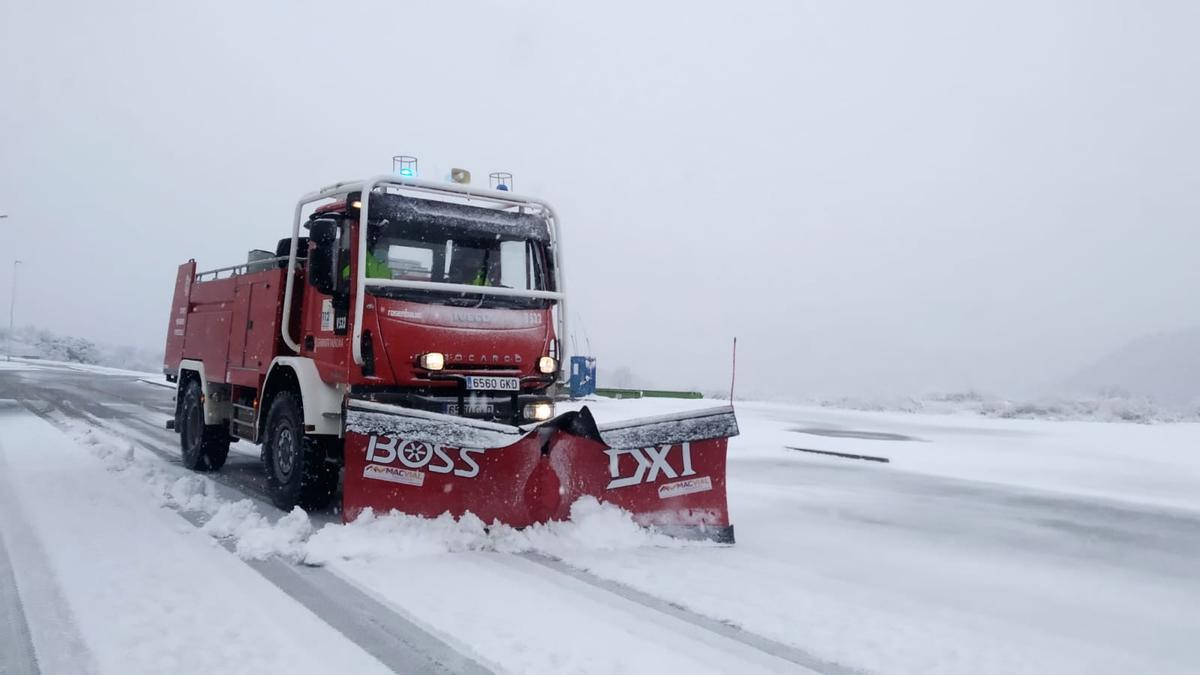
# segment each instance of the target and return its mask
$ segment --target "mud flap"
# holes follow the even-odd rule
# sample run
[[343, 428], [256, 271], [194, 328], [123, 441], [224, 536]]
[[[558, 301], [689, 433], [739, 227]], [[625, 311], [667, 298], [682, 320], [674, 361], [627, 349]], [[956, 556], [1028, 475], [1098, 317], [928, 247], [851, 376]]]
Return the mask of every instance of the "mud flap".
[[676, 536], [698, 537], [733, 543], [726, 498], [726, 455], [728, 438], [739, 433], [732, 407], [597, 426], [587, 407], [532, 427], [514, 427], [363, 401], [350, 401], [346, 412], [343, 514], [348, 522], [368, 507], [378, 512], [396, 511], [433, 518], [447, 512], [458, 518], [469, 511], [487, 523], [498, 522], [515, 527], [568, 518], [570, 507], [580, 497], [591, 496], [629, 511], [637, 522]]

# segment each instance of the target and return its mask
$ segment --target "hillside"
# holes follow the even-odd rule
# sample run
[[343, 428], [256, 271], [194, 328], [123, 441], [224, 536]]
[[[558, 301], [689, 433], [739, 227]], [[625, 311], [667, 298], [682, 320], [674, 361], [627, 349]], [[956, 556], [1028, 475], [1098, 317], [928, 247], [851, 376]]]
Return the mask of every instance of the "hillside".
[[1117, 393], [1149, 398], [1161, 404], [1184, 405], [1200, 401], [1200, 326], [1188, 330], [1150, 335], [1132, 341], [1064, 379], [1056, 388], [1065, 393], [1078, 394]]

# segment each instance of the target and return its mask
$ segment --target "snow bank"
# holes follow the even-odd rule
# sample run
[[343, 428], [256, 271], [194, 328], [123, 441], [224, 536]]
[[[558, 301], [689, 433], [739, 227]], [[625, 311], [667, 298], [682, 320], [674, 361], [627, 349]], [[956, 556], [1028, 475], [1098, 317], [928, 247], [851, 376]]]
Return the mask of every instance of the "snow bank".
[[215, 514], [225, 502], [215, 496], [215, 485], [210, 479], [191, 473], [180, 475], [156, 459], [138, 452], [133, 444], [108, 432], [77, 422], [68, 422], [72, 437], [103, 462], [108, 471], [130, 473], [131, 478], [155, 495], [160, 505], [184, 511]]
[[667, 547], [700, 546], [706, 543], [680, 541], [636, 524], [629, 513], [609, 504], [601, 503], [593, 497], [583, 497], [572, 505], [569, 520], [536, 525], [520, 530], [496, 522], [489, 526], [471, 513], [457, 520], [448, 513], [434, 519], [419, 518], [394, 511], [381, 516], [367, 509], [354, 521], [346, 525], [326, 525], [309, 539], [304, 548], [304, 563], [321, 565], [336, 561], [356, 560], [397, 559], [466, 551], [491, 551], [507, 553], [538, 552], [559, 556], [566, 551], [585, 550], [625, 550], [646, 547]]
[[561, 557], [565, 552], [582, 550], [599, 551], [619, 551], [646, 547], [665, 548], [708, 547], [718, 545], [707, 541], [687, 541], [670, 537], [651, 529], [644, 528], [635, 523], [630, 513], [610, 504], [602, 503], [593, 497], [582, 497], [571, 506], [569, 521], [548, 523], [517, 531], [508, 528], [506, 544], [513, 546], [513, 550], [530, 550]]
[[157, 497], [160, 505], [191, 513], [197, 513], [206, 519], [201, 531], [216, 539], [231, 540], [239, 557], [250, 559], [263, 559], [276, 555], [299, 561], [304, 557], [303, 545], [313, 530], [307, 514], [299, 507], [273, 523], [259, 511], [257, 505], [250, 499], [227, 501], [216, 496], [215, 484], [210, 479], [194, 474], [179, 475], [156, 459], [139, 456], [132, 444], [95, 428], [75, 426], [75, 439], [90, 450], [110, 471], [131, 473], [134, 479]]
[[323, 565], [337, 561], [398, 560], [431, 555], [472, 551], [489, 551], [506, 553], [539, 552], [560, 557], [567, 552], [582, 550], [625, 550], [645, 547], [674, 548], [707, 544], [681, 541], [636, 525], [629, 513], [586, 496], [571, 507], [570, 520], [536, 525], [520, 530], [495, 522], [489, 526], [470, 512], [457, 520], [448, 513], [432, 519], [408, 515], [395, 511], [379, 515], [368, 509], [350, 524], [330, 523], [315, 531], [307, 514], [299, 507], [272, 524], [249, 499], [221, 504], [201, 529], [214, 538], [233, 541], [237, 555], [247, 559], [262, 559], [277, 556], [310, 565]]
[[75, 438], [84, 445], [103, 462], [109, 471], [123, 471], [127, 469], [133, 464], [135, 455], [134, 447], [131, 443], [125, 442], [119, 444], [106, 441], [95, 429], [89, 429]]
[[[259, 513], [253, 503], [247, 499], [224, 506], [205, 526], [205, 531], [217, 537], [232, 537], [236, 540], [235, 551], [240, 557], [248, 559], [263, 559], [276, 555], [295, 560], [303, 559], [303, 543], [312, 532], [312, 526], [306, 511], [297, 507], [273, 524]], [[222, 535], [222, 526], [209, 527], [223, 520], [229, 529], [227, 534]], [[222, 514], [227, 510], [233, 514]]]
[[139, 455], [132, 444], [97, 428], [76, 426], [74, 437], [113, 472], [124, 472], [155, 495], [162, 506], [201, 515], [205, 521], [200, 530], [215, 539], [232, 542], [236, 554], [245, 559], [262, 559], [277, 556], [312, 565], [323, 565], [335, 561], [395, 559], [468, 551], [540, 552], [559, 557], [573, 550], [625, 550], [644, 547], [702, 546], [706, 543], [680, 541], [636, 524], [629, 513], [591, 497], [582, 498], [572, 505], [569, 521], [541, 524], [520, 530], [496, 522], [489, 525], [470, 513], [457, 520], [447, 513], [431, 520], [394, 511], [379, 515], [368, 509], [350, 524], [330, 523], [315, 532], [307, 513], [298, 507], [275, 522], [260, 512], [257, 504], [249, 499], [230, 501], [217, 498], [214, 482], [197, 474], [181, 474], [152, 457]]

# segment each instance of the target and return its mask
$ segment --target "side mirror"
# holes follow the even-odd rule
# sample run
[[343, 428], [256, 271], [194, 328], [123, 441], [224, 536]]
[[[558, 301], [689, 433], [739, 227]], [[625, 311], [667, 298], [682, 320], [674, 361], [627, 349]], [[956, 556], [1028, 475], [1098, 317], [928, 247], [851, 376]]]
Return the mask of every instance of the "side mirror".
[[337, 220], [330, 218], [321, 218], [311, 222], [309, 230], [309, 239], [313, 242], [322, 245], [326, 245], [335, 241], [337, 237], [339, 224]]
[[332, 294], [336, 287], [336, 244], [339, 224], [336, 219], [328, 218], [320, 218], [311, 223], [309, 229], [309, 239], [311, 246], [308, 257], [307, 273], [310, 283], [320, 292], [324, 294]]

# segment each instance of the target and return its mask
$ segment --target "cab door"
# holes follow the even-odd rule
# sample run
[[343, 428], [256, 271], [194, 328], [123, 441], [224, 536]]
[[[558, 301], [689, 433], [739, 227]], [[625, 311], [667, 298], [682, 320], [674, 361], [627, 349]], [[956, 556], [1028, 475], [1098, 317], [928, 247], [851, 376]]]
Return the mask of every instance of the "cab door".
[[348, 229], [340, 218], [321, 218], [320, 220], [338, 222], [336, 233], [332, 241], [309, 241], [307, 265], [322, 266], [333, 278], [332, 289], [318, 288], [319, 275], [310, 274], [311, 268], [305, 269], [300, 342], [302, 356], [313, 359], [323, 381], [330, 383], [345, 383], [347, 379], [347, 365], [350, 353], [348, 312], [350, 293], [349, 275], [344, 278], [342, 274], [349, 257], [343, 249]]
[[249, 285], [249, 310], [246, 325], [246, 337], [242, 357], [243, 368], [264, 372], [278, 351], [277, 345], [280, 341], [280, 322], [282, 310], [282, 271], [264, 275], [268, 279], [256, 280]]

